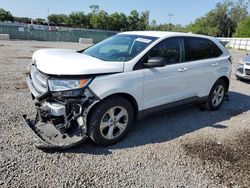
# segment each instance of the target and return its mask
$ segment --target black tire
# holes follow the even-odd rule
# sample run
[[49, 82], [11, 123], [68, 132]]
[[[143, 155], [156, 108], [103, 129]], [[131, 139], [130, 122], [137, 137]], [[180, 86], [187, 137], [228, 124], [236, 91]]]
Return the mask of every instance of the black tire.
[[[119, 96], [115, 96], [102, 101], [93, 108], [94, 109], [89, 112], [91, 113], [88, 119], [88, 134], [91, 139], [98, 145], [102, 146], [106, 146], [112, 144], [113, 144], [123, 139], [127, 134], [134, 121], [134, 111], [132, 105], [124, 98]], [[114, 108], [114, 114], [116, 110], [115, 108], [118, 107], [118, 111], [120, 106], [121, 107], [126, 110], [126, 117], [127, 125], [126, 127], [123, 131], [118, 137], [111, 139], [107, 139], [103, 133], [100, 129], [101, 129], [101, 121], [103, 121], [104, 115], [106, 116], [109, 110]], [[110, 129], [110, 126], [107, 126], [107, 129]], [[117, 128], [113, 128], [114, 131]], [[118, 122], [119, 124], [119, 119]]]
[[242, 78], [236, 75], [236, 79], [240, 81], [242, 80]]
[[[221, 80], [217, 80], [213, 86], [210, 92], [207, 100], [205, 104], [205, 108], [208, 110], [215, 111], [213, 110], [218, 110], [222, 104], [224, 100], [226, 94], [227, 88], [226, 90], [226, 85], [224, 81], [220, 79]], [[221, 96], [220, 103], [215, 105], [213, 102], [213, 99], [215, 90], [219, 88], [219, 87], [223, 87], [224, 93], [223, 91], [223, 96]]]

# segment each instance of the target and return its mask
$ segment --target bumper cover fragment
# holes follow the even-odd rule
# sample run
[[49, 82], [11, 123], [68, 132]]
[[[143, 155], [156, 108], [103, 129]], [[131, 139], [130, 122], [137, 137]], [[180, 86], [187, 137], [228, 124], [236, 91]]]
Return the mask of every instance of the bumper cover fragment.
[[50, 149], [66, 149], [72, 147], [81, 143], [85, 141], [88, 137], [87, 135], [82, 134], [81, 130], [76, 128], [66, 133], [64, 133], [55, 128], [53, 124], [41, 122], [41, 121], [34, 120], [30, 120], [27, 116], [28, 115], [23, 115], [23, 119], [25, 126], [33, 135], [36, 141], [36, 147], [43, 150]]

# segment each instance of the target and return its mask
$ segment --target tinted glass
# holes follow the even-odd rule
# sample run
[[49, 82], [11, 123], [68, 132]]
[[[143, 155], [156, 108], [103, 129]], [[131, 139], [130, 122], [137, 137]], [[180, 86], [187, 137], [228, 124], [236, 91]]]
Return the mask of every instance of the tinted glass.
[[123, 35], [116, 35], [105, 40], [83, 51], [84, 54], [100, 59], [106, 61], [128, 61], [132, 59], [138, 55], [140, 53], [154, 41], [158, 38], [154, 37], [143, 36], [133, 35], [127, 35], [121, 34]]
[[185, 60], [187, 61], [191, 61], [205, 59], [219, 57], [222, 53], [222, 51], [218, 48], [216, 44], [215, 44], [211, 41], [207, 39], [191, 37], [186, 37], [184, 38], [185, 46]]
[[182, 39], [180, 38], [169, 38], [161, 42], [152, 49], [149, 54], [150, 57], [164, 57], [166, 60], [167, 64], [169, 64], [181, 62], [181, 57]]

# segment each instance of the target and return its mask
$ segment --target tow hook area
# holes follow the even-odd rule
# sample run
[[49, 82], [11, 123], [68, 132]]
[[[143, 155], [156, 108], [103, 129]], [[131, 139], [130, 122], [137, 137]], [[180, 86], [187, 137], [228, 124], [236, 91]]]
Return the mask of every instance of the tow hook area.
[[45, 122], [47, 123], [40, 121], [37, 116], [35, 120], [31, 120], [26, 116], [28, 115], [23, 115], [23, 119], [25, 124], [27, 128], [34, 136], [37, 142], [35, 146], [39, 149], [64, 149], [72, 147], [76, 145], [85, 141], [88, 137], [81, 128], [81, 127], [77, 126], [67, 131], [68, 132], [61, 131], [55, 127], [52, 123], [48, 122]]

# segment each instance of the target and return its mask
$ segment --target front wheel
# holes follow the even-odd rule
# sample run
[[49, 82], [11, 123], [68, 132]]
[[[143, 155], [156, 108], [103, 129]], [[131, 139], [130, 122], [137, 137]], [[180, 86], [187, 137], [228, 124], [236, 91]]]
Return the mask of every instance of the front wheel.
[[121, 140], [127, 133], [129, 129], [133, 124], [134, 114], [132, 106], [126, 99], [118, 96], [116, 97], [112, 97], [101, 102], [92, 110], [88, 122], [88, 134], [90, 137], [96, 144], [104, 146], [112, 144], [117, 142]]
[[223, 103], [226, 92], [226, 85], [224, 81], [222, 80], [218, 80], [213, 86], [211, 90], [207, 100], [206, 105], [205, 105], [208, 110], [215, 110], [219, 109], [219, 108], [222, 104]]
[[242, 78], [236, 75], [236, 79], [240, 81], [242, 80]]

